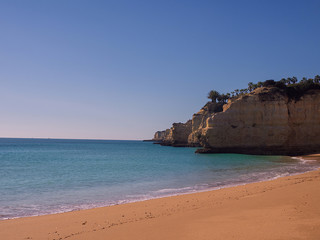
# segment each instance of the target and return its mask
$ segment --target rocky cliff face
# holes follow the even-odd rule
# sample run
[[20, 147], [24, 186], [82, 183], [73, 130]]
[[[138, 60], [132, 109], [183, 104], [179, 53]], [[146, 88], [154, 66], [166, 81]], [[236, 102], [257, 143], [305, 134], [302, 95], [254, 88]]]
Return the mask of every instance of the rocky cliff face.
[[223, 106], [221, 105], [223, 104], [212, 103], [214, 102], [208, 102], [199, 112], [193, 115], [192, 120], [192, 126], [190, 135], [188, 137], [187, 141], [190, 147], [191, 146], [196, 147], [200, 147], [201, 145], [201, 135], [202, 137], [207, 126], [207, 119], [212, 116], [212, 114], [218, 111], [221, 111]]
[[165, 139], [169, 145], [175, 145], [171, 143], [182, 143], [188, 146], [203, 146], [198, 152], [229, 153], [267, 154], [294, 155], [316, 152], [320, 150], [320, 90], [310, 90], [298, 99], [291, 99], [283, 90], [273, 87], [260, 88], [251, 93], [230, 101], [223, 106], [223, 111], [215, 113], [211, 105], [211, 109], [207, 105], [197, 113], [193, 115], [193, 119], [185, 124], [173, 125]]
[[163, 145], [167, 145], [179, 147], [189, 146], [188, 140], [188, 136], [191, 134], [192, 128], [192, 121], [190, 120], [185, 123], [173, 123], [172, 127], [171, 128], [166, 130], [164, 137], [161, 143]]
[[214, 114], [207, 119], [207, 126], [202, 135], [204, 151], [211, 152], [229, 152], [259, 154], [268, 154], [295, 155], [320, 151], [320, 90], [312, 90], [303, 95], [298, 101], [291, 99], [283, 92], [279, 89], [275, 88], [260, 88], [251, 94], [242, 97], [224, 106], [224, 112]]
[[151, 140], [156, 141], [163, 141], [169, 133], [170, 129], [167, 129], [163, 131], [158, 131], [154, 134], [154, 138]]

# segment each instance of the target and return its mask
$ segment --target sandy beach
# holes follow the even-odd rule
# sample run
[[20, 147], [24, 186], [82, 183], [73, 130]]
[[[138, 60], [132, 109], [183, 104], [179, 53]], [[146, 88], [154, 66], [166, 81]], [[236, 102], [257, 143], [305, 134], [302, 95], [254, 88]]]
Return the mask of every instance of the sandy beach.
[[[320, 239], [320, 169], [303, 174], [280, 178], [270, 181], [255, 183], [211, 191], [150, 200], [139, 202], [100, 208], [49, 215], [6, 220], [0, 221], [0, 239], [6, 240], [23, 239], [37, 239], [41, 240], [68, 239], [72, 240], [87, 239], [183, 239], [283, 239]], [[302, 157], [307, 160], [319, 160], [320, 155], [311, 155]]]

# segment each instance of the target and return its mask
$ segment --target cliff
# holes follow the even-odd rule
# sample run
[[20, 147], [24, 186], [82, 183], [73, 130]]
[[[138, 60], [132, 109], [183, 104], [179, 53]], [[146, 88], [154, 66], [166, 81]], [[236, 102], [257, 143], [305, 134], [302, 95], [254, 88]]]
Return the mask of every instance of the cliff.
[[163, 145], [169, 146], [184, 147], [189, 146], [188, 140], [188, 136], [191, 134], [192, 130], [192, 121], [190, 120], [185, 123], [173, 123], [172, 127], [169, 129], [163, 131], [159, 131], [155, 133], [153, 140], [156, 141], [160, 141], [160, 144]]
[[227, 104], [223, 105], [223, 110], [217, 108], [216, 103], [209, 103], [197, 113], [185, 124], [174, 124], [164, 139], [164, 145], [173, 145], [176, 143], [186, 146], [203, 146], [196, 152], [217, 153], [235, 153], [258, 154], [283, 155], [297, 155], [318, 152], [320, 148], [320, 89], [311, 89], [298, 96], [293, 98], [286, 90], [272, 86], [270, 87], [261, 87], [250, 93], [237, 98], [230, 99]]
[[163, 131], [158, 131], [154, 134], [154, 138], [151, 140], [156, 141], [163, 141], [169, 133], [170, 129], [167, 129]]

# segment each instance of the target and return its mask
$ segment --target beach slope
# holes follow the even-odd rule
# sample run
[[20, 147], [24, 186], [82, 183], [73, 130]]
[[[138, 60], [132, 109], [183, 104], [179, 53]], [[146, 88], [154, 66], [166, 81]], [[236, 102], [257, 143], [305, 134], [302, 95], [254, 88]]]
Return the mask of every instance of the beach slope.
[[51, 239], [85, 240], [92, 239], [98, 240], [103, 239], [162, 239], [227, 239], [320, 239], [320, 170], [311, 172], [287, 177], [279, 178], [275, 180], [244, 185], [206, 192], [164, 198], [107, 207], [57, 214], [0, 221], [0, 239], [10, 240], [19, 239]]

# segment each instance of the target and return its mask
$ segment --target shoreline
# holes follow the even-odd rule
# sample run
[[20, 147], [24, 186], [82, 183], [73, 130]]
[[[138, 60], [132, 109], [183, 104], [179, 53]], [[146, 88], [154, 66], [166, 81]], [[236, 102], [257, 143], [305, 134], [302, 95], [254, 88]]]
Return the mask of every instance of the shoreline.
[[[317, 190], [320, 186], [320, 169], [310, 172], [282, 177], [271, 180], [206, 191], [159, 198], [135, 202], [83, 210], [30, 217], [26, 217], [4, 220], [0, 220], [0, 239], [104, 239], [108, 238], [117, 239], [139, 239], [213, 239], [208, 236], [214, 236], [218, 239], [232, 239], [232, 235], [239, 239], [258, 239], [265, 235], [265, 239], [284, 239], [304, 239], [308, 235], [308, 239], [318, 239], [320, 235], [320, 207], [317, 206], [320, 199], [320, 194]], [[269, 227], [264, 230], [259, 226], [259, 232], [254, 231], [251, 226], [260, 220]], [[268, 231], [275, 221], [281, 227], [273, 238]], [[320, 160], [320, 154], [303, 156], [301, 157], [306, 160]], [[241, 225], [246, 231], [236, 228], [230, 230], [230, 225]], [[263, 214], [270, 214], [270, 210], [275, 216], [270, 218]], [[291, 237], [284, 237], [293, 233], [298, 234]], [[296, 223], [291, 223], [287, 220], [294, 219]], [[306, 224], [305, 230], [298, 227]], [[246, 224], [244, 225], [241, 219], [245, 219]], [[281, 201], [271, 200], [280, 198]], [[190, 232], [189, 227], [195, 230]], [[226, 232], [220, 229], [229, 229]], [[301, 237], [297, 237], [300, 233]]]
[[[100, 208], [110, 207], [119, 205], [128, 204], [147, 201], [157, 199], [180, 196], [191, 194], [196, 194], [198, 193], [209, 192], [229, 188], [247, 185], [248, 184], [272, 181], [279, 178], [298, 175], [314, 171], [318, 169], [320, 170], [320, 166], [318, 167], [314, 167], [313, 169], [296, 173], [283, 173], [280, 175], [275, 176], [266, 178], [262, 178], [257, 180], [253, 180], [245, 182], [227, 184], [220, 186], [213, 186], [202, 189], [193, 189], [190, 187], [185, 187], [192, 189], [184, 191], [186, 192], [181, 191], [174, 193], [170, 193], [162, 195], [143, 198], [140, 198], [129, 200], [124, 199], [117, 202], [106, 204], [97, 204], [89, 207], [81, 206], [74, 208], [65, 209], [65, 210], [54, 211], [32, 215], [20, 216], [0, 219], [0, 222], [10, 220], [33, 217], [37, 217], [51, 215], [62, 214], [66, 213], [93, 209]], [[310, 154], [312, 155], [298, 156], [293, 157], [291, 156], [286, 156], [295, 159], [305, 163], [311, 161], [309, 162], [318, 161], [320, 162], [320, 154]]]

